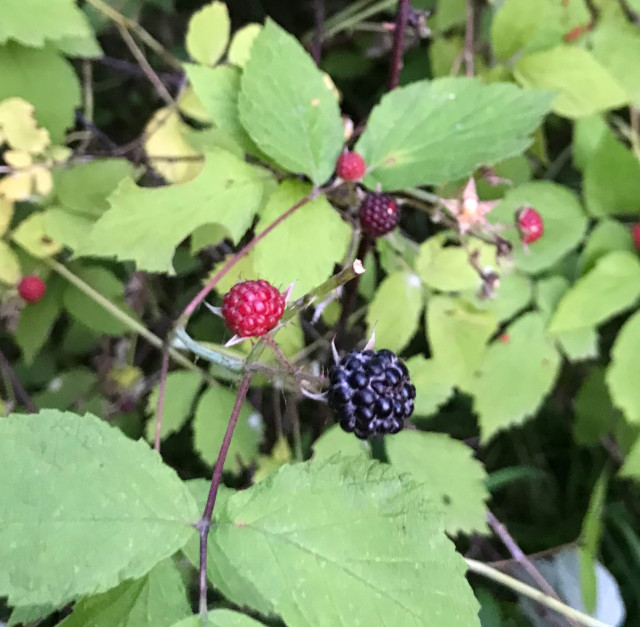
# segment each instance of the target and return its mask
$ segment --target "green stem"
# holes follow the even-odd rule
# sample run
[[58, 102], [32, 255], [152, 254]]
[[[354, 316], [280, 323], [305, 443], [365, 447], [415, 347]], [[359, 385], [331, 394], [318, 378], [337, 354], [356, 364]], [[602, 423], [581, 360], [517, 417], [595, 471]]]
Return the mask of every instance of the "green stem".
[[524, 583], [482, 562], [473, 559], [465, 558], [469, 571], [487, 578], [512, 590], [517, 593], [528, 597], [534, 601], [546, 606], [554, 611], [587, 627], [608, 627], [607, 624], [573, 608], [545, 594], [539, 590]]
[[[143, 337], [152, 345], [158, 349], [163, 350], [163, 341], [139, 322], [116, 306], [108, 299], [72, 272], [62, 264], [50, 258], [43, 261], [92, 300], [102, 307], [114, 317], [120, 321], [132, 331], [137, 333]], [[217, 385], [214, 379], [195, 365], [186, 357], [173, 348], [169, 348], [168, 352], [173, 361], [192, 371], [199, 373], [210, 385]]]

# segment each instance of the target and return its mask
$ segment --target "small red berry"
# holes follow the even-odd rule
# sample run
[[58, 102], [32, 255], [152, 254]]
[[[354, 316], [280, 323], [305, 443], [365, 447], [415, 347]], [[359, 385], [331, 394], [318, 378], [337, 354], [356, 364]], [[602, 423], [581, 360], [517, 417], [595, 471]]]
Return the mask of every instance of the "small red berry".
[[286, 304], [284, 296], [266, 280], [251, 280], [235, 284], [224, 297], [221, 311], [227, 327], [234, 333], [242, 337], [255, 337], [263, 335], [275, 327], [281, 319]]
[[640, 253], [640, 222], [638, 223], [632, 227], [631, 231], [633, 239], [636, 248]]
[[394, 198], [388, 195], [377, 193], [369, 193], [365, 198], [361, 204], [359, 214], [360, 222], [364, 230], [370, 235], [374, 237], [378, 237], [390, 232], [396, 227], [399, 221], [399, 213], [398, 206]]
[[46, 292], [46, 284], [38, 275], [28, 275], [23, 278], [18, 285], [18, 292], [22, 299], [28, 303], [34, 303], [40, 300]]
[[366, 165], [364, 160], [361, 155], [355, 152], [344, 152], [339, 156], [336, 166], [336, 172], [337, 176], [348, 182], [352, 182], [360, 180], [364, 175], [366, 171]]
[[538, 240], [544, 233], [544, 224], [541, 216], [534, 208], [527, 206], [519, 210], [516, 215], [517, 225], [520, 232], [521, 239], [525, 244], [529, 244]]

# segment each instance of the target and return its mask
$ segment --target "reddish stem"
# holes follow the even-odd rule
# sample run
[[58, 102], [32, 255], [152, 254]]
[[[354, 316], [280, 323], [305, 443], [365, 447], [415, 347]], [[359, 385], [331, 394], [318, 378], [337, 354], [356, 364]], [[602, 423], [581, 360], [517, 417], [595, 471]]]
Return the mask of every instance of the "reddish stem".
[[401, 70], [403, 66], [404, 45], [406, 28], [407, 28], [410, 5], [410, 0], [398, 0], [398, 5], [395, 23], [393, 43], [391, 55], [390, 72], [388, 84], [388, 90], [390, 91], [398, 87]]
[[207, 500], [203, 514], [196, 526], [200, 535], [199, 591], [199, 609], [204, 627], [208, 609], [207, 598], [207, 544], [214, 506], [222, 475], [224, 465], [235, 428], [240, 414], [241, 408], [250, 386], [251, 375], [247, 374], [241, 381], [219, 453], [215, 464]]
[[168, 346], [165, 345], [163, 348], [161, 369], [159, 387], [158, 403], [157, 408], [155, 426], [154, 448], [159, 454], [160, 450], [160, 446], [162, 426], [167, 375], [168, 377], [169, 357], [169, 353]]

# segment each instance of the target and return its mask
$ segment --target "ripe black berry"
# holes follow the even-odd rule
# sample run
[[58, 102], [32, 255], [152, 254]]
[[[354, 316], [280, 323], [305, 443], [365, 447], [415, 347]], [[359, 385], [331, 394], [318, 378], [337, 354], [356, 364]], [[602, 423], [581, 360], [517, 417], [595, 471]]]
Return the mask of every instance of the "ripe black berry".
[[397, 204], [393, 197], [385, 194], [375, 193], [369, 193], [361, 203], [359, 213], [360, 222], [364, 230], [370, 235], [374, 237], [379, 237], [390, 232], [397, 226], [399, 219], [399, 212]]
[[328, 392], [328, 403], [337, 416], [343, 430], [354, 433], [358, 438], [364, 439], [371, 436], [396, 433], [404, 427], [404, 420], [410, 417], [413, 412], [416, 389], [411, 383], [408, 371], [405, 365], [393, 352], [384, 349], [379, 351], [355, 351], [345, 356], [333, 369], [330, 376], [330, 386]]

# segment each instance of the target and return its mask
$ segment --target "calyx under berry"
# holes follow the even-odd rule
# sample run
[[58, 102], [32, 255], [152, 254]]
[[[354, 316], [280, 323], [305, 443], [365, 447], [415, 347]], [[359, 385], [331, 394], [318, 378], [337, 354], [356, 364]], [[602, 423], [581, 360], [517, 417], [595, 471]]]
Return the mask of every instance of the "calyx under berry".
[[533, 207], [525, 206], [516, 212], [516, 221], [522, 242], [526, 244], [530, 244], [541, 238], [544, 233], [544, 225], [542, 217]]
[[221, 312], [227, 326], [232, 332], [241, 337], [257, 337], [263, 335], [275, 327], [281, 319], [286, 305], [285, 296], [267, 281], [263, 280], [251, 280], [238, 283], [231, 288], [223, 298]]

